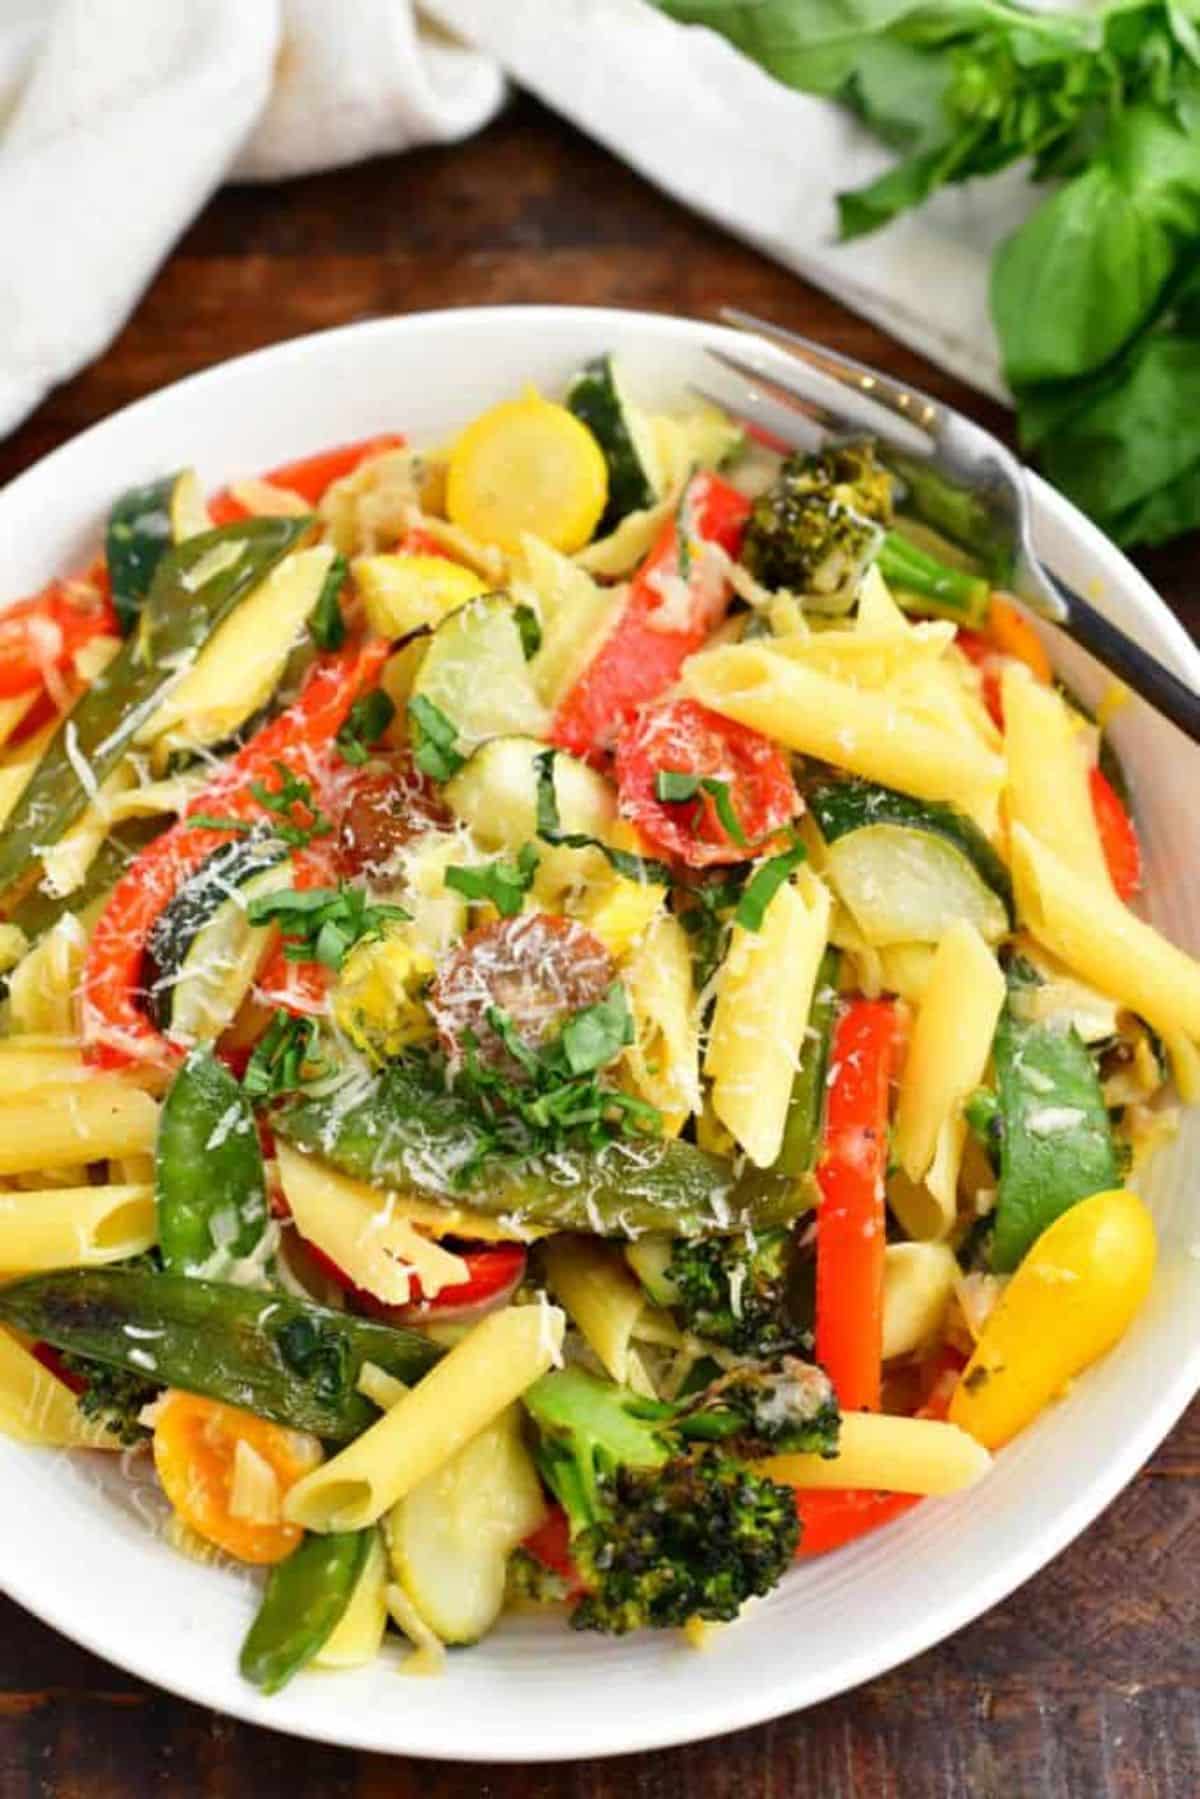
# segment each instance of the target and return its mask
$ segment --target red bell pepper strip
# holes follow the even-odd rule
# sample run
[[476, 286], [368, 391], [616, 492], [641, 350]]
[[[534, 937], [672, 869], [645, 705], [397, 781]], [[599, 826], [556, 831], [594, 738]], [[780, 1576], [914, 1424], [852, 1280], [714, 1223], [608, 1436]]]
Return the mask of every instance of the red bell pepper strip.
[[0, 698], [11, 698], [42, 690], [52, 699], [72, 666], [75, 655], [97, 635], [120, 635], [104, 565], [96, 564], [78, 576], [50, 582], [41, 592], [7, 606], [0, 616]]
[[[822, 1554], [866, 1534], [922, 1502], [919, 1495], [860, 1489], [795, 1489], [796, 1506], [802, 1529], [796, 1557], [801, 1558]], [[930, 1419], [944, 1419], [964, 1363], [962, 1356], [947, 1348], [939, 1357], [927, 1397], [914, 1416]]]
[[376, 640], [320, 660], [314, 665], [297, 700], [250, 741], [194, 800], [181, 819], [145, 848], [114, 888], [89, 942], [83, 980], [84, 1036], [88, 1060], [102, 1067], [120, 1067], [139, 1060], [171, 1061], [178, 1052], [153, 1026], [138, 1002], [146, 942], [154, 920], [186, 878], [230, 833], [188, 823], [195, 812], [248, 821], [267, 814], [250, 787], [256, 779], [274, 785], [280, 763], [298, 778], [321, 781], [322, 753], [332, 741], [358, 695], [374, 681], [389, 651], [386, 641]]
[[[751, 505], [745, 496], [711, 472], [699, 472], [687, 484], [678, 511], [662, 528], [661, 534], [634, 579], [627, 603], [612, 631], [558, 708], [549, 735], [554, 744], [575, 754], [594, 758], [609, 749], [623, 723], [641, 706], [657, 697], [675, 681], [686, 658], [700, 649], [726, 610], [730, 593], [728, 582], [704, 551], [704, 544], [714, 544], [731, 556], [738, 554]], [[685, 583], [688, 604], [679, 617], [679, 583]], [[681, 553], [680, 525], [686, 540]]]
[[1101, 844], [1109, 874], [1118, 897], [1125, 903], [1137, 895], [1142, 885], [1142, 853], [1135, 826], [1119, 796], [1099, 767], [1093, 767], [1089, 774], [1092, 805]]
[[882, 1312], [885, 1230], [884, 1178], [887, 1164], [889, 1091], [895, 1057], [896, 1015], [892, 1002], [855, 999], [846, 1006], [835, 1027], [830, 1056], [830, 1076], [823, 1149], [816, 1173], [821, 1195], [816, 1223], [816, 1355], [832, 1380], [841, 1406], [848, 1410], [877, 1410], [880, 1406], [882, 1362]]
[[47, 1371], [77, 1396], [86, 1390], [87, 1383], [85, 1379], [66, 1366], [60, 1352], [52, 1345], [39, 1339], [32, 1342], [29, 1346], [30, 1353]]
[[522, 1547], [544, 1567], [564, 1580], [567, 1588], [566, 1597], [571, 1597], [583, 1591], [583, 1583], [570, 1552], [570, 1532], [567, 1517], [561, 1506], [553, 1505], [537, 1528], [524, 1539]]
[[[391, 449], [403, 447], [404, 437], [393, 433], [385, 433], [362, 441], [339, 446], [273, 469], [261, 478], [267, 483], [296, 493], [314, 507], [333, 482], [351, 473], [367, 459]], [[250, 510], [226, 487], [210, 498], [208, 510], [214, 526], [225, 525], [250, 515]]]

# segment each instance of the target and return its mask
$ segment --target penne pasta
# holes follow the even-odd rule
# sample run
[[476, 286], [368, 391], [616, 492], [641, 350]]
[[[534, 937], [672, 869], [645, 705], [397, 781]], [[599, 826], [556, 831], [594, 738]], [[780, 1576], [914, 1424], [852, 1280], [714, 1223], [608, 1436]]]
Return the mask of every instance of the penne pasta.
[[1097, 826], [1088, 782], [1087, 745], [1078, 720], [1054, 690], [1035, 680], [1023, 664], [1009, 663], [1003, 673], [1004, 743], [1007, 770], [1006, 797], [1010, 825], [1020, 825], [1041, 842], [1053, 847], [1054, 853], [1077, 877], [1105, 896], [1113, 891]]
[[634, 1024], [634, 1040], [625, 1053], [622, 1064], [634, 1092], [661, 1111], [667, 1133], [676, 1134], [688, 1115], [700, 1108], [699, 1031], [690, 952], [687, 937], [675, 916], [658, 909], [628, 958], [622, 973]]
[[101, 1421], [86, 1418], [80, 1410], [74, 1393], [39, 1362], [26, 1346], [10, 1332], [0, 1326], [0, 1433], [28, 1445], [52, 1448], [91, 1448], [119, 1450], [122, 1444]]
[[844, 1413], [838, 1453], [833, 1459], [810, 1454], [777, 1456], [761, 1465], [771, 1478], [800, 1489], [827, 1488], [858, 1488], [931, 1496], [946, 1495], [974, 1485], [989, 1469], [992, 1458], [986, 1449], [959, 1427], [935, 1420], [873, 1413]]
[[712, 1110], [755, 1164], [770, 1167], [780, 1151], [795, 1071], [811, 1008], [818, 969], [828, 941], [831, 902], [827, 887], [808, 870], [802, 870], [796, 880], [781, 887], [769, 904], [760, 929], [753, 932], [735, 924], [718, 983], [716, 1004], [704, 1071], [712, 1081]]
[[1019, 914], [1036, 939], [1082, 978], [1147, 1020], [1165, 1038], [1181, 1035], [1193, 1041], [1200, 1039], [1200, 964], [1125, 907], [1110, 890], [1098, 891], [1019, 823], [1012, 831], [1012, 863]]
[[314, 1531], [361, 1529], [372, 1523], [472, 1439], [543, 1374], [561, 1354], [564, 1314], [555, 1307], [538, 1304], [512, 1308], [487, 1316], [400, 1401], [350, 1445], [290, 1488], [284, 1507], [286, 1519]]
[[0, 1273], [8, 1275], [55, 1268], [100, 1266], [142, 1253], [155, 1242], [157, 1234], [153, 1185], [120, 1185], [0, 1192]]
[[544, 1265], [548, 1288], [565, 1310], [612, 1379], [622, 1385], [638, 1385], [631, 1377], [631, 1348], [645, 1304], [645, 1293], [627, 1265], [621, 1246], [578, 1235], [561, 1235], [551, 1238], [544, 1250]]
[[14, 1175], [73, 1166], [84, 1163], [153, 1152], [158, 1122], [158, 1107], [148, 1094], [118, 1077], [97, 1075], [83, 1085], [64, 1087], [52, 1107], [31, 1097], [0, 1103], [0, 1175]]
[[969, 811], [989, 805], [999, 795], [1004, 773], [1000, 758], [961, 736], [922, 721], [885, 693], [861, 691], [754, 642], [695, 655], [684, 668], [684, 689], [708, 707], [795, 749], [920, 798], [956, 802]]
[[314, 1658], [313, 1665], [318, 1668], [337, 1669], [363, 1666], [373, 1660], [381, 1648], [388, 1619], [387, 1589], [390, 1581], [390, 1569], [380, 1530], [373, 1529], [366, 1559], [347, 1606], [339, 1621]]

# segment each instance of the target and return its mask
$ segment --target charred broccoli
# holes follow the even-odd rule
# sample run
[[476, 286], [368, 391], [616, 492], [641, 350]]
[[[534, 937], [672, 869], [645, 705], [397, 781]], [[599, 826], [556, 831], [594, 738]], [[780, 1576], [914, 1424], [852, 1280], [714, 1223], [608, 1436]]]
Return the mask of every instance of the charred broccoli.
[[151, 1432], [140, 1422], [139, 1415], [143, 1408], [157, 1397], [162, 1389], [130, 1370], [108, 1365], [64, 1350], [59, 1356], [66, 1371], [85, 1383], [77, 1401], [80, 1411], [87, 1417], [104, 1423], [123, 1445], [131, 1446], [145, 1439]]
[[784, 1350], [811, 1346], [810, 1319], [797, 1315], [792, 1308], [796, 1257], [791, 1231], [783, 1230], [674, 1241], [665, 1273], [674, 1293], [672, 1308], [689, 1331], [741, 1354], [765, 1358]]
[[892, 479], [877, 461], [871, 444], [863, 442], [832, 446], [814, 455], [794, 455], [786, 460], [775, 483], [754, 502], [741, 557], [752, 574], [768, 588], [785, 588], [809, 596], [818, 609], [834, 612], [849, 610], [866, 567], [876, 561], [883, 576], [905, 596], [917, 596], [923, 610], [934, 610], [969, 626], [981, 622], [990, 595], [987, 580], [940, 562], [902, 534], [889, 529], [892, 517]]
[[736, 1374], [681, 1405], [651, 1401], [573, 1367], [543, 1376], [524, 1397], [537, 1432], [537, 1459], [544, 1479], [567, 1513], [572, 1554], [585, 1589], [571, 1616], [573, 1627], [620, 1634], [639, 1628], [681, 1626], [693, 1617], [723, 1622], [736, 1617], [745, 1599], [766, 1593], [779, 1581], [794, 1555], [799, 1529], [792, 1491], [743, 1465], [736, 1455], [836, 1441], [836, 1410], [828, 1384], [816, 1369], [794, 1374], [785, 1363], [777, 1375], [755, 1370], [743, 1381]]

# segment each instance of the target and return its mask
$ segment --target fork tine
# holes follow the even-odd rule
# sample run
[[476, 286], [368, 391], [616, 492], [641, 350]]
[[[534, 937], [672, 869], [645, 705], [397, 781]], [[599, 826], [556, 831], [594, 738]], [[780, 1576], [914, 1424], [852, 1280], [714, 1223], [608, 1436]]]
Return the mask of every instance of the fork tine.
[[941, 411], [937, 403], [918, 389], [905, 387], [852, 358], [844, 356], [785, 328], [734, 307], [721, 307], [720, 318], [745, 332], [756, 334], [793, 355], [821, 374], [850, 390], [878, 403], [935, 438], [941, 421]]
[[760, 442], [783, 456], [796, 448], [809, 452], [819, 449], [824, 433], [816, 427], [806, 432], [797, 419], [797, 429], [788, 428], [788, 434], [774, 421], [769, 421], [747, 405], [740, 407], [732, 406], [726, 397], [695, 383], [689, 383], [689, 391], [738, 423]]
[[[767, 400], [793, 415], [798, 414], [827, 435], [844, 437], [853, 432], [869, 434], [885, 450], [904, 458], [928, 456], [930, 437], [907, 418], [902, 421], [910, 435], [904, 437], [891, 430], [876, 415], [866, 419], [831, 411], [789, 381], [785, 375], [774, 371], [768, 373], [752, 363], [708, 345], [706, 353], [717, 363], [740, 377]], [[871, 403], [872, 395], [858, 395], [860, 402]]]

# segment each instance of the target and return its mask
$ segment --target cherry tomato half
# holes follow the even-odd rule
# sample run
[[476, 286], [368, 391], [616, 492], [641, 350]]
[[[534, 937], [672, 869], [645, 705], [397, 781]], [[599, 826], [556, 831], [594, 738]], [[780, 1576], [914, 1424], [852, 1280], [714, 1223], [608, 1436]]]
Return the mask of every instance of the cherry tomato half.
[[[624, 728], [618, 740], [615, 764], [621, 811], [653, 846], [694, 867], [746, 860], [766, 840], [786, 825], [800, 805], [785, 752], [762, 735], [684, 698], [649, 706]], [[714, 783], [677, 802], [658, 798], [660, 776], [673, 775]], [[729, 813], [738, 828], [731, 832]]]
[[534, 1050], [546, 1043], [572, 1014], [603, 999], [614, 978], [614, 964], [604, 945], [578, 922], [538, 911], [492, 921], [471, 932], [438, 971], [428, 1002], [447, 1055], [460, 1060], [471, 1042], [480, 1060], [511, 1075], [520, 1075], [520, 1067], [488, 1017], [494, 1008], [506, 1014], [522, 1043]]

